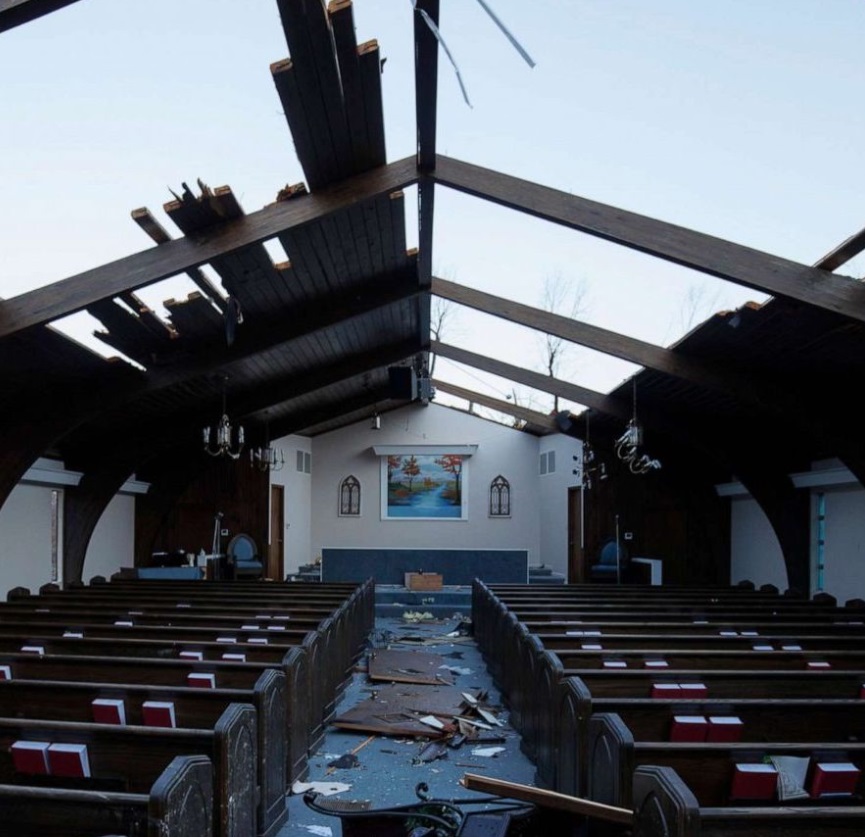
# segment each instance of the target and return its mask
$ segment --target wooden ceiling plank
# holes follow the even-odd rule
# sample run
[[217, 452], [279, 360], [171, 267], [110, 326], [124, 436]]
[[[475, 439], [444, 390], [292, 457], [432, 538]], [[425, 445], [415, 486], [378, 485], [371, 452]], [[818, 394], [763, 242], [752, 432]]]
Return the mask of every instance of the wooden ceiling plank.
[[[131, 214], [132, 218], [139, 226], [157, 245], [166, 243], [173, 239], [168, 232], [153, 216], [146, 207], [133, 210]], [[192, 268], [185, 273], [199, 288], [223, 312], [226, 308], [226, 303], [223, 295], [204, 273], [200, 268]]]
[[302, 290], [304, 301], [314, 297], [318, 291], [318, 282], [320, 278], [315, 273], [315, 263], [308, 265], [305, 256], [305, 251], [301, 242], [305, 237], [301, 230], [293, 230], [284, 232], [277, 237], [290, 260], [294, 276], [295, 290]]
[[383, 64], [378, 43], [375, 39], [362, 43], [357, 49], [358, 63], [366, 121], [366, 129], [370, 152], [370, 160], [373, 165], [382, 165], [386, 163], [386, 147], [382, 87], [381, 78], [383, 70]]
[[[305, 337], [327, 331], [344, 322], [356, 317], [362, 318], [380, 308], [385, 308], [416, 292], [409, 284], [397, 276], [389, 284], [369, 283], [362, 289], [358, 289], [350, 299], [337, 294], [329, 305], [314, 301], [274, 317], [272, 323], [252, 331], [239, 331], [235, 344], [229, 350], [220, 339], [216, 345], [200, 346], [198, 354], [169, 369], [155, 371], [139, 384], [135, 392], [125, 394], [125, 398], [146, 394], [172, 387], [205, 373], [211, 368], [221, 368], [290, 344], [293, 352], [295, 343]], [[414, 268], [410, 264], [407, 273]]]
[[344, 282], [350, 277], [358, 274], [350, 269], [347, 254], [354, 246], [352, 241], [344, 241], [339, 234], [338, 226], [334, 218], [327, 218], [319, 225], [320, 231], [333, 263], [336, 274], [340, 278], [340, 282]]
[[375, 272], [373, 267], [368, 239], [368, 234], [362, 207], [353, 207], [345, 213], [351, 231], [351, 237], [354, 242], [360, 270], [358, 275], [366, 278], [373, 276]]
[[178, 239], [120, 259], [41, 288], [0, 301], [0, 338], [82, 310], [94, 302], [140, 288], [209, 262], [221, 255], [279, 235], [282, 231], [302, 226], [339, 211], [416, 182], [416, 164], [412, 157], [361, 174], [314, 194], [307, 195], [288, 202], [272, 204], [233, 222], [227, 222], [203, 237]]
[[328, 14], [334, 41], [342, 88], [345, 112], [354, 160], [359, 172], [381, 164], [382, 160], [376, 159], [373, 155], [368, 136], [366, 110], [364, 100], [352, 4], [351, 0], [333, 0], [328, 6]]
[[314, 103], [305, 101], [298, 83], [293, 61], [288, 58], [270, 65], [271, 74], [294, 143], [295, 151], [310, 190], [315, 191], [324, 184], [335, 180], [336, 174], [335, 163], [315, 133], [322, 123], [321, 115], [314, 119], [311, 112]]
[[303, 229], [290, 232], [279, 238], [284, 248], [289, 255], [297, 271], [304, 272], [309, 276], [313, 296], [333, 290], [330, 286], [328, 275], [311, 241], [311, 231], [309, 227]]
[[188, 296], [185, 301], [169, 300], [164, 303], [181, 341], [205, 339], [213, 339], [224, 332], [224, 319], [221, 313], [212, 306], [207, 298], [196, 292]]
[[403, 191], [390, 194], [388, 202], [378, 202], [379, 209], [386, 217], [381, 219], [382, 229], [387, 224], [390, 228], [384, 236], [386, 262], [395, 267], [404, 262], [406, 255], [406, 236], [405, 197]]
[[382, 274], [385, 270], [385, 264], [382, 239], [384, 234], [377, 210], [377, 205], [382, 199], [387, 200], [387, 196], [365, 204], [360, 210], [363, 217], [370, 262], [373, 274]]
[[101, 322], [115, 340], [131, 349], [136, 354], [132, 355], [136, 360], [141, 356], [147, 357], [165, 351], [171, 341], [170, 333], [163, 329], [161, 337], [144, 324], [141, 319], [114, 300], [103, 300], [88, 307], [88, 313]]
[[335, 235], [340, 244], [346, 263], [346, 267], [349, 275], [354, 276], [362, 275], [357, 243], [352, 233], [351, 221], [348, 212], [341, 212], [331, 216], [327, 219], [335, 230]]
[[435, 389], [489, 408], [522, 420], [550, 431], [557, 430], [554, 417], [516, 405], [514, 403], [493, 398], [485, 395], [459, 386], [436, 379], [433, 382]]
[[340, 179], [357, 172], [351, 149], [338, 66], [330, 23], [324, 3], [320, 0], [297, 2], [293, 0], [276, 0], [301, 94], [307, 115], [317, 122], [313, 127], [313, 135], [334, 161], [334, 179]]
[[865, 321], [865, 288], [860, 282], [665, 222], [606, 205], [504, 174], [439, 155], [434, 172], [430, 175], [437, 183], [686, 267], [769, 294], [785, 297], [860, 321]]

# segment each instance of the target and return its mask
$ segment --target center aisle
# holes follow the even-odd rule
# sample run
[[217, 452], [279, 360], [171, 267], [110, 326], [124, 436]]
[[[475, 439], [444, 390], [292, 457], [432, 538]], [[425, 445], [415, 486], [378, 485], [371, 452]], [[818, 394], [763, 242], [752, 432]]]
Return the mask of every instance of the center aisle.
[[[535, 766], [521, 753], [519, 734], [509, 725], [507, 712], [489, 674], [473, 637], [464, 630], [471, 625], [466, 618], [456, 614], [450, 618], [413, 622], [399, 618], [377, 618], [367, 651], [382, 649], [403, 652], [417, 651], [442, 656], [442, 676], [449, 677], [460, 692], [487, 693], [483, 704], [503, 725], [480, 731], [483, 736], [501, 738], [498, 742], [477, 744], [467, 741], [458, 748], [446, 748], [443, 756], [430, 761], [421, 761], [421, 752], [431, 739], [378, 735], [365, 731], [344, 730], [328, 726], [322, 748], [310, 758], [308, 782], [345, 783], [351, 788], [329, 798], [335, 800], [370, 800], [372, 809], [418, 803], [414, 788], [423, 781], [428, 785], [430, 798], [461, 799], [484, 796], [464, 789], [459, 782], [466, 772], [526, 784], [534, 784]], [[278, 837], [339, 836], [341, 832], [340, 819], [310, 811], [299, 794], [288, 798], [289, 821], [278, 833]], [[359, 662], [336, 708], [336, 715], [343, 714], [387, 685], [368, 680], [366, 654]], [[351, 753], [339, 763], [355, 766], [337, 767], [327, 765]], [[436, 686], [408, 686], [407, 690], [432, 689]]]

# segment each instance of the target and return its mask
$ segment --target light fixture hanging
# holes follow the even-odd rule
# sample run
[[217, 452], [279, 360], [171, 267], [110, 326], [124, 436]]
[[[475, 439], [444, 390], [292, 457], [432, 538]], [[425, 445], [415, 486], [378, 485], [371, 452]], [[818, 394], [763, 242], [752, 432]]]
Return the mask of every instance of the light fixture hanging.
[[265, 421], [265, 441], [264, 446], [258, 447], [250, 450], [250, 467], [256, 467], [262, 471], [269, 471], [273, 472], [281, 470], [285, 463], [284, 452], [280, 449], [276, 449], [270, 446], [269, 425], [269, 420]]
[[227, 456], [234, 460], [238, 459], [244, 446], [244, 429], [241, 425], [233, 426], [228, 418], [226, 403], [227, 376], [223, 382], [222, 405], [222, 415], [217, 424], [203, 428], [202, 437], [205, 452], [214, 457]]
[[633, 414], [624, 432], [615, 443], [615, 452], [619, 459], [628, 464], [629, 470], [636, 475], [648, 473], [648, 471], [662, 468], [659, 460], [650, 458], [647, 454], [639, 454], [638, 449], [643, 440], [643, 433], [642, 428], [637, 419], [636, 398], [636, 378], [633, 378]]
[[[574, 475], [580, 474], [581, 480], [581, 488], [588, 490], [594, 486], [592, 480], [594, 475], [600, 481], [607, 479], [606, 467], [604, 462], [599, 460], [590, 442], [590, 413], [587, 409], [585, 416], [585, 423], [586, 431], [582, 446], [581, 470], [574, 469]], [[574, 460], [579, 459], [575, 455]]]

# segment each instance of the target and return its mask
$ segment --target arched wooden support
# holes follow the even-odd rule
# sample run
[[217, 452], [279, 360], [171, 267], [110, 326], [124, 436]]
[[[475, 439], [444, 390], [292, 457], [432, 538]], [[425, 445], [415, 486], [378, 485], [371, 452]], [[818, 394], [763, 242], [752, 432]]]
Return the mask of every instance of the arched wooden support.
[[64, 500], [63, 563], [65, 584], [82, 581], [87, 549], [95, 528], [107, 506], [135, 468], [137, 456], [118, 454], [86, 472], [79, 485], [66, 491]]
[[787, 573], [787, 586], [806, 595], [810, 589], [810, 493], [804, 490], [796, 489], [788, 475], [763, 463], [758, 466], [740, 463], [735, 472], [736, 476], [759, 505], [766, 516], [778, 540], [783, 556]]

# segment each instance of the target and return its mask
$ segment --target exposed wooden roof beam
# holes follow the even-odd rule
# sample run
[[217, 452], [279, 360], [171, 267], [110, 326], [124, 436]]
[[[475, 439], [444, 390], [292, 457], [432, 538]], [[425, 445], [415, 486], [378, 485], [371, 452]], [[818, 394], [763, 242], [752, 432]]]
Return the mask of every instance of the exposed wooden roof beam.
[[511, 402], [493, 398], [471, 390], [436, 379], [434, 379], [433, 383], [437, 391], [445, 392], [473, 403], [479, 404], [507, 415], [511, 415], [532, 425], [551, 431], [557, 431], [558, 427], [553, 416], [518, 406]]
[[438, 183], [528, 214], [769, 294], [785, 297], [860, 321], [865, 321], [865, 287], [854, 279], [833, 274], [711, 236], [477, 166], [439, 155], [431, 177]]
[[0, 33], [21, 25], [27, 23], [72, 4], [77, 0], [0, 0]]
[[577, 403], [620, 418], [626, 421], [631, 417], [631, 407], [612, 397], [535, 371], [522, 368], [454, 346], [433, 339], [431, 343], [430, 351], [441, 357], [458, 362], [532, 388], [573, 401]]
[[[162, 245], [172, 240], [172, 236], [168, 232], [153, 216], [147, 207], [143, 207], [132, 211], [131, 216], [135, 223], [158, 245]], [[192, 268], [185, 273], [199, 288], [223, 313], [227, 307], [224, 297], [200, 268]]]
[[437, 105], [438, 42], [421, 14], [423, 10], [437, 27], [439, 22], [439, 0], [417, 0], [414, 18], [416, 117], [417, 137], [417, 155], [418, 169], [425, 172], [433, 170], [436, 164], [436, 127]]
[[432, 287], [433, 294], [449, 300], [593, 349], [712, 389], [738, 395], [765, 408], [777, 409], [777, 405], [768, 398], [764, 389], [745, 379], [708, 367], [681, 354], [628, 336], [466, 287], [434, 276]]
[[305, 225], [415, 183], [417, 178], [415, 157], [411, 157], [366, 172], [308, 195], [274, 204], [208, 231], [206, 235], [177, 239], [87, 271], [48, 286], [0, 301], [0, 339], [32, 326], [41, 325], [81, 310], [97, 301], [138, 289], [199, 266], [223, 255], [274, 237], [285, 230]]
[[[437, 90], [439, 44], [421, 12], [423, 11], [437, 27], [439, 22], [439, 0], [417, 0], [414, 17], [416, 120], [418, 170], [425, 173], [432, 170], [436, 163]], [[429, 290], [432, 276], [435, 182], [424, 178], [418, 185], [418, 285], [424, 292]], [[427, 294], [419, 300], [421, 333], [428, 334], [431, 325], [430, 298]]]
[[850, 237], [816, 262], [814, 267], [824, 270], [833, 271], [858, 255], [865, 249], [865, 228]]

